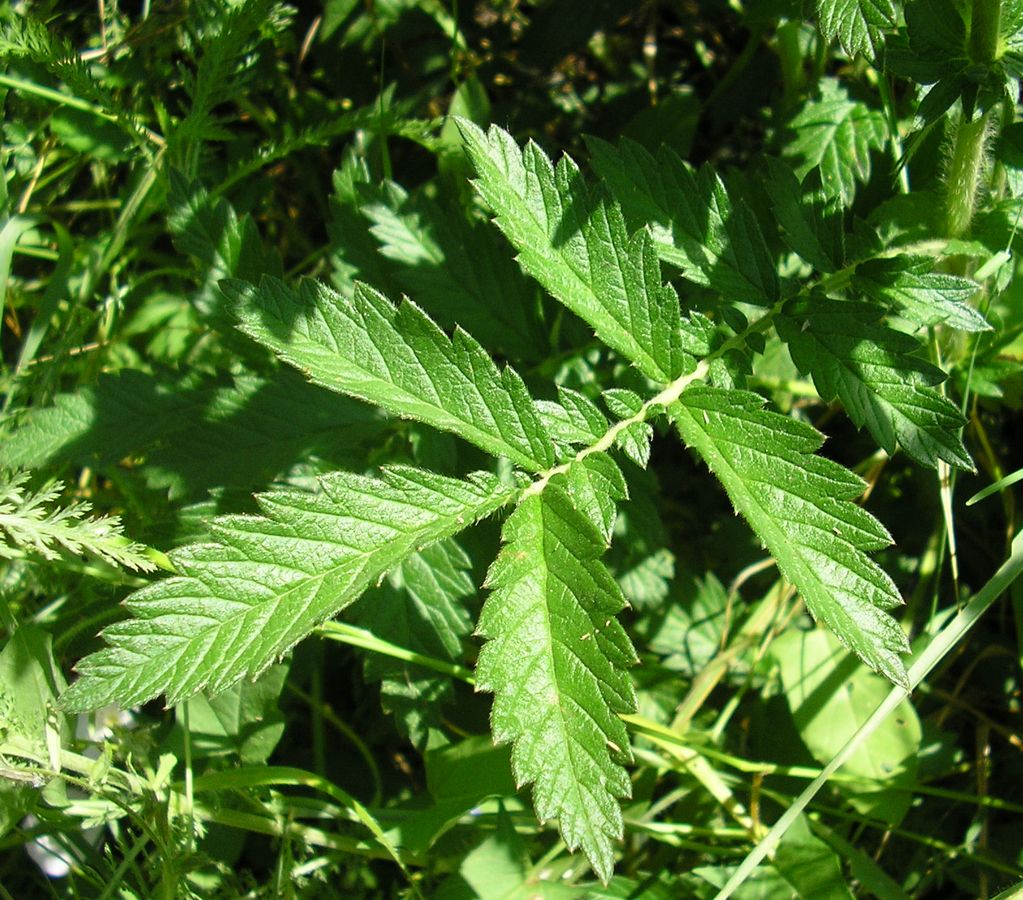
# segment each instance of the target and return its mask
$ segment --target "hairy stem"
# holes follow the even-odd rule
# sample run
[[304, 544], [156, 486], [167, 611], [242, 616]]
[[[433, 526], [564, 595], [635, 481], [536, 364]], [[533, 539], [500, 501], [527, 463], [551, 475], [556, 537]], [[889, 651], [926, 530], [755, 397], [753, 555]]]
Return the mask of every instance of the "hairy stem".
[[950, 237], [960, 237], [968, 231], [975, 209], [986, 165], [985, 153], [987, 130], [987, 116], [981, 113], [974, 120], [961, 119], [957, 127], [946, 179], [946, 217], [945, 222], [946, 234]]

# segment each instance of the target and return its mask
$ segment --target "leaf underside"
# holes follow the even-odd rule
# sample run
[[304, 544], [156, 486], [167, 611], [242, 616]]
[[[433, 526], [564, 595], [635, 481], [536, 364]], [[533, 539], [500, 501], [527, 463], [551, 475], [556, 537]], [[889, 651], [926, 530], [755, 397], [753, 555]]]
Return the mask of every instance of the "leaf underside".
[[494, 476], [482, 472], [460, 481], [406, 466], [383, 469], [378, 478], [339, 472], [319, 479], [320, 493], [280, 490], [258, 497], [262, 516], [226, 516], [215, 519], [211, 530], [215, 542], [187, 547], [171, 555], [181, 575], [157, 582], [131, 595], [125, 604], [134, 617], [106, 628], [103, 635], [109, 645], [78, 663], [79, 678], [64, 695], [63, 704], [70, 710], [96, 709], [111, 702], [130, 707], [164, 694], [171, 705], [203, 689], [213, 695], [244, 677], [254, 677], [325, 620], [349, 604], [394, 565], [426, 545], [450, 536], [509, 501], [516, 489], [500, 484]]
[[844, 50], [852, 56], [862, 54], [869, 57], [876, 55], [883, 43], [883, 30], [894, 29], [896, 22], [896, 8], [892, 0], [816, 0], [816, 11], [821, 32], [828, 41], [837, 38]]

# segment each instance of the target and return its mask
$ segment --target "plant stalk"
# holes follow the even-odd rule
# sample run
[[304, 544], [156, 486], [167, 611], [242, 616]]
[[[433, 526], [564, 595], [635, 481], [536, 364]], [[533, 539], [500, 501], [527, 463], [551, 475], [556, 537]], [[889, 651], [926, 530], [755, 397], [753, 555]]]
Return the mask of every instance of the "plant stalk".
[[1001, 0], [973, 0], [969, 46], [970, 57], [974, 63], [987, 65], [998, 59], [1001, 54], [999, 45], [1000, 37]]
[[946, 177], [946, 235], [955, 238], [965, 235], [973, 217], [986, 165], [985, 152], [987, 116], [980, 114], [971, 121], [963, 117], [957, 126], [954, 143]]

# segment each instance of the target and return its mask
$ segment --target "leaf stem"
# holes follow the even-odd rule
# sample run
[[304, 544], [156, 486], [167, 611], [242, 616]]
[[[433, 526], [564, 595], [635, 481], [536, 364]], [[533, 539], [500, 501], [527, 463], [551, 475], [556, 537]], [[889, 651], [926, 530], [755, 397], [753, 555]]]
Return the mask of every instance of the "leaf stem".
[[709, 373], [711, 364], [733, 350], [743, 347], [751, 334], [766, 331], [772, 324], [775, 316], [780, 312], [785, 299], [779, 301], [766, 313], [741, 332], [735, 335], [701, 360], [692, 371], [677, 378], [644, 404], [636, 413], [613, 424], [597, 442], [582, 449], [569, 461], [542, 472], [536, 480], [523, 491], [521, 499], [542, 492], [553, 477], [565, 473], [574, 465], [592, 454], [606, 451], [612, 448], [620, 435], [633, 425], [644, 422], [657, 415], [665, 408], [676, 401], [693, 382], [704, 379]]

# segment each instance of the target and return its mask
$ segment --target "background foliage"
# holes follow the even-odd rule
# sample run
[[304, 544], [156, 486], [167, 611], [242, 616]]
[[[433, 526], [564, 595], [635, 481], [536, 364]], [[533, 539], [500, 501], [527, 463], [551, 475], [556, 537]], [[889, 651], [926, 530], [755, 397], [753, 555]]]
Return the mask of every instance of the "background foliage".
[[[1015, 485], [1022, 467], [1023, 307], [1014, 258], [1023, 187], [1023, 132], [1017, 120], [1023, 5], [1015, 0], [796, 0], [441, 4], [433, 0], [37, 3], [0, 7], [3, 109], [0, 249], [3, 373], [0, 424], [0, 886], [6, 896], [238, 896], [989, 897], [1023, 879], [1022, 603]], [[799, 797], [884, 702], [842, 768]]]

